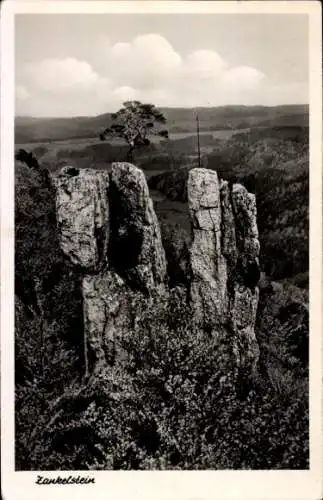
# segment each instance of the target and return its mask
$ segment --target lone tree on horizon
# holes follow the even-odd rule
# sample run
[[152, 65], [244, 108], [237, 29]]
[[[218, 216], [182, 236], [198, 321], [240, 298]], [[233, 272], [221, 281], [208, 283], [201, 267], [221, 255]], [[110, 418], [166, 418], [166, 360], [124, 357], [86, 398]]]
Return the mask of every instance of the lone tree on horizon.
[[111, 116], [113, 123], [100, 134], [100, 139], [105, 141], [106, 137], [117, 138], [121, 138], [125, 140], [129, 147], [127, 154], [127, 160], [132, 162], [134, 155], [134, 149], [142, 146], [146, 146], [150, 144], [150, 140], [148, 136], [155, 135], [168, 139], [168, 131], [157, 127], [166, 123], [166, 119], [162, 113], [152, 104], [144, 104], [137, 100], [124, 102], [122, 108]]

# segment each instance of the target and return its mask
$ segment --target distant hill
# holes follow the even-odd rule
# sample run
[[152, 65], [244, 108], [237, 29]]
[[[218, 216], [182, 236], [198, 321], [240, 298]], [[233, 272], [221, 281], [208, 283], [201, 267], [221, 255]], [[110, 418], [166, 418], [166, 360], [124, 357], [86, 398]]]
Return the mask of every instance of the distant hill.
[[[269, 126], [308, 126], [309, 116], [309, 105], [284, 105], [275, 107], [257, 106], [225, 106], [209, 108], [160, 108], [167, 119], [169, 132], [194, 132], [196, 126], [195, 115], [198, 111], [201, 131], [212, 131], [220, 129], [238, 129], [250, 127]], [[110, 123], [111, 117], [110, 112], [93, 117], [51, 118], [40, 118], [20, 116], [15, 117], [15, 144], [43, 141], [53, 141], [76, 138], [90, 138], [95, 137]]]

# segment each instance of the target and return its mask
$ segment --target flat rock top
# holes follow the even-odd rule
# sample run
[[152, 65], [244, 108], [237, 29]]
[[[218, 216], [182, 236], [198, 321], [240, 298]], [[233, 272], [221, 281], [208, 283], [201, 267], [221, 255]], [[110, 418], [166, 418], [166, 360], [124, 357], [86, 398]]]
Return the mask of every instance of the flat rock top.
[[189, 171], [188, 186], [188, 192], [189, 208], [194, 211], [205, 208], [217, 208], [219, 204], [219, 183], [216, 171], [209, 170], [204, 168], [195, 168]]

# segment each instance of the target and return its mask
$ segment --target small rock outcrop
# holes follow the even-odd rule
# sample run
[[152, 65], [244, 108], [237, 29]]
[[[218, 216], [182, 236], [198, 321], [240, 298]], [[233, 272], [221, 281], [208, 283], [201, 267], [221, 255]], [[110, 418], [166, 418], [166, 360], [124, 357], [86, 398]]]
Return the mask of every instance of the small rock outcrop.
[[[91, 354], [91, 370], [100, 370], [117, 360], [122, 360], [126, 355], [122, 348], [122, 338], [136, 322], [138, 302], [141, 308], [149, 305], [149, 310], [157, 310], [159, 299], [172, 300], [167, 283], [167, 265], [159, 226], [143, 171], [128, 163], [114, 163], [110, 173], [93, 170], [79, 170], [72, 167], [65, 167], [56, 178], [57, 195], [56, 199], [57, 217], [61, 248], [66, 258], [82, 274], [83, 319], [88, 348]], [[230, 185], [219, 180], [216, 172], [202, 168], [195, 168], [190, 171], [188, 183], [188, 202], [192, 228], [192, 239], [190, 254], [189, 306], [192, 323], [200, 330], [217, 337], [221, 344], [222, 331], [230, 333], [236, 368], [249, 371], [253, 369], [258, 357], [258, 348], [254, 331], [254, 326], [258, 302], [259, 250], [255, 197], [239, 184]]]

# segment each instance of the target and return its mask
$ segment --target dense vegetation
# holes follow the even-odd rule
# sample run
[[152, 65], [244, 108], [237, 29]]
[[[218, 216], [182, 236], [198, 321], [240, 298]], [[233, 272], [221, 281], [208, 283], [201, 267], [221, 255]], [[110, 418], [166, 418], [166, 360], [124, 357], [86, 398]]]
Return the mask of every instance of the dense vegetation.
[[[282, 378], [280, 366], [272, 365], [268, 376], [259, 374], [252, 382], [248, 394], [241, 398], [220, 369], [221, 352], [212, 339], [201, 339], [199, 334], [173, 314], [168, 318], [163, 311], [152, 319], [151, 310], [142, 314], [141, 330], [131, 331], [123, 341], [131, 356], [126, 366], [117, 366], [103, 374], [83, 381], [65, 382], [60, 392], [41, 376], [38, 384], [18, 387], [18, 451], [18, 468], [47, 469], [236, 469], [306, 468], [308, 464], [308, 433], [306, 381], [295, 376], [294, 371], [285, 369], [284, 375], [289, 374], [289, 378]], [[292, 359], [288, 344], [281, 339], [277, 346], [285, 345], [285, 362]], [[169, 336], [165, 326], [171, 320], [174, 325], [173, 335]], [[295, 356], [293, 370], [300, 370], [300, 361]], [[35, 415], [35, 406], [39, 401], [39, 408]]]
[[[22, 470], [35, 469], [251, 469], [308, 468], [308, 256], [308, 138], [306, 128], [256, 130], [227, 140], [215, 140], [211, 150], [202, 150], [210, 168], [215, 168], [221, 177], [242, 182], [257, 195], [263, 276], [260, 285], [260, 300], [257, 322], [257, 334], [261, 355], [258, 372], [250, 382], [247, 392], [232, 387], [229, 376], [221, 370], [221, 350], [230, 349], [229, 341], [219, 349], [213, 338], [203, 338], [185, 322], [185, 310], [168, 310], [162, 302], [158, 311], [141, 310], [141, 324], [123, 339], [124, 347], [132, 354], [124, 367], [116, 366], [100, 377], [84, 378], [82, 307], [78, 280], [63, 258], [58, 247], [54, 201], [55, 189], [37, 163], [16, 163], [16, 467]], [[186, 178], [193, 161], [178, 144], [171, 165], [167, 164], [168, 151], [152, 145], [139, 162], [143, 168], [148, 168], [150, 156], [156, 162], [148, 174], [158, 216], [162, 226], [171, 285], [183, 285], [187, 278], [187, 257], [190, 235], [186, 203]], [[97, 146], [85, 145], [75, 155], [83, 156], [84, 166], [96, 165]], [[46, 163], [39, 160], [40, 165], [54, 171], [58, 165], [56, 161]], [[102, 167], [106, 160], [102, 149]]]

